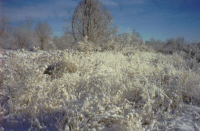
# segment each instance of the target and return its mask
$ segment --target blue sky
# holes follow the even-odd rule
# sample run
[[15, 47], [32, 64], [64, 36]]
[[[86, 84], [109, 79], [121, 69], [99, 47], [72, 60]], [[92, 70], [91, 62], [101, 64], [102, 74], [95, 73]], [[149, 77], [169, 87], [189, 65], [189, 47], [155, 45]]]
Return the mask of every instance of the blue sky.
[[[102, 0], [106, 5], [111, 12], [114, 18], [114, 22], [118, 25], [120, 32], [130, 32], [133, 28], [140, 33], [144, 40], [148, 40], [152, 37], [156, 39], [166, 40], [167, 38], [178, 37], [183, 36], [187, 41], [194, 42], [200, 42], [200, 0]], [[64, 16], [67, 19], [71, 17], [68, 13], [69, 9], [72, 13], [73, 11], [79, 1], [80, 0], [1, 0], [2, 11], [3, 15], [9, 16], [12, 24], [15, 25], [25, 21], [26, 17], [30, 17], [35, 23], [38, 21], [44, 22], [48, 22], [52, 27], [55, 35], [62, 35], [63, 20]]]

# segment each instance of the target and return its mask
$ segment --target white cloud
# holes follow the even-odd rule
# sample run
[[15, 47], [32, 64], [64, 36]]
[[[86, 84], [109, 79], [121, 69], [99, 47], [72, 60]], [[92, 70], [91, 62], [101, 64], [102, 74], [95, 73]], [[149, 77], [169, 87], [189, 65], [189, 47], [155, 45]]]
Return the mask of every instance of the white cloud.
[[113, 6], [128, 5], [133, 5], [144, 4], [147, 2], [144, 0], [101, 0], [105, 3], [105, 5], [109, 6]]
[[102, 0], [103, 3], [107, 6], [119, 6], [119, 4], [111, 0]]
[[145, 0], [123, 0], [122, 3], [128, 5], [130, 5], [135, 4], [133, 5], [138, 4], [145, 4], [146, 3]]
[[[18, 7], [14, 7], [14, 8], [10, 6], [6, 7], [7, 6], [2, 7], [3, 11], [3, 14], [10, 17], [11, 21], [16, 21], [14, 22], [21, 21], [22, 21], [26, 19], [26, 17], [30, 17], [33, 19], [44, 19], [58, 17], [62, 18], [67, 16], [68, 14], [68, 9], [74, 8], [77, 4], [77, 2], [75, 2], [72, 0], [61, 0], [57, 1], [53, 0], [49, 0], [48, 3], [36, 3], [35, 5], [31, 5], [27, 6], [22, 4], [20, 8]], [[9, 4], [11, 4], [10, 2]]]

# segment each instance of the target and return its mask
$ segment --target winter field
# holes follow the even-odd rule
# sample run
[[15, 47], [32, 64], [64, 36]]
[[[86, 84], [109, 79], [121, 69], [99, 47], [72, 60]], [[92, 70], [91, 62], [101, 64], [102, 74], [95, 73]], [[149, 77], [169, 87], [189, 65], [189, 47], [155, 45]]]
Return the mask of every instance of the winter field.
[[[157, 52], [144, 45], [140, 48], [127, 47], [119, 51], [112, 50], [100, 51], [89, 51], [65, 50], [43, 51], [37, 50], [33, 51], [19, 50], [12, 51], [10, 50], [2, 50], [1, 87], [0, 97], [1, 103], [1, 124], [0, 130], [5, 131], [73, 131], [155, 131], [163, 130], [176, 131], [200, 131], [200, 64], [194, 58], [189, 58], [187, 53], [181, 51], [170, 54], [165, 54]], [[51, 74], [43, 74], [48, 65], [57, 64], [58, 66], [53, 70]]]

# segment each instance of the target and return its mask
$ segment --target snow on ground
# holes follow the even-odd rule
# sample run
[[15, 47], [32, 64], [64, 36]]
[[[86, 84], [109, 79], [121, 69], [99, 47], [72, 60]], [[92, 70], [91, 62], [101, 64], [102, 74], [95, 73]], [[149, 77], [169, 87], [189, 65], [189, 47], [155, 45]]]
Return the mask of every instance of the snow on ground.
[[181, 131], [200, 131], [200, 105], [192, 105], [184, 104], [183, 107], [183, 109], [179, 112], [177, 116], [172, 116], [168, 118], [163, 121], [164, 120], [161, 120], [155, 123], [154, 128], [153, 127], [152, 131], [163, 130], [167, 130], [172, 131], [170, 130]]
[[[200, 113], [199, 94], [200, 90], [199, 77], [193, 70], [187, 69], [187, 65], [180, 56], [176, 55], [169, 56], [147, 52], [134, 51], [130, 56], [125, 56], [119, 52], [94, 52], [82, 53], [74, 51], [71, 52], [67, 51], [46, 52], [44, 51], [32, 52], [20, 50], [21, 51], [10, 51], [4, 50], [3, 57], [1, 54], [0, 59], [5, 60], [3, 68], [4, 74], [3, 78], [4, 82], [1, 97], [1, 121], [0, 130], [4, 131], [49, 130], [53, 131], [60, 130], [97, 130], [110, 131], [114, 130], [118, 131], [125, 130], [150, 130], [155, 131], [159, 130], [192, 131], [200, 131]], [[60, 61], [66, 62], [67, 72], [64, 73], [62, 77], [51, 79], [38, 70], [39, 66], [44, 64], [48, 65]], [[185, 97], [192, 98], [197, 104], [185, 104], [189, 102], [181, 96], [186, 93]], [[181, 69], [176, 67], [184, 65]], [[11, 61], [6, 59], [12, 57]], [[161, 76], [164, 71], [163, 80]], [[167, 108], [170, 111], [167, 113]], [[177, 76], [179, 80], [177, 83]], [[21, 77], [16, 76], [21, 75]]]

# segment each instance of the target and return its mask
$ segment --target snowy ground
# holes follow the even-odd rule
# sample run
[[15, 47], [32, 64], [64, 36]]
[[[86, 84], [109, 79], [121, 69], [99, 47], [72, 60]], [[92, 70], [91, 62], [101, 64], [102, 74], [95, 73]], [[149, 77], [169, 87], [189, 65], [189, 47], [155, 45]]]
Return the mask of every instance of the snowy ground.
[[163, 130], [167, 130], [172, 131], [170, 130], [181, 131], [200, 131], [200, 106], [197, 106], [185, 104], [183, 105], [183, 109], [179, 112], [177, 116], [174, 116], [170, 118], [168, 118], [164, 120], [160, 120], [160, 121], [155, 123], [154, 128], [153, 127], [152, 131]]
[[[161, 131], [200, 131], [200, 108], [199, 106], [187, 105], [185, 103], [184, 108], [176, 117], [174, 117], [168, 118], [164, 120], [160, 119], [162, 120], [155, 122], [150, 125], [147, 126], [142, 130]], [[1, 123], [1, 128], [2, 130], [5, 129], [5, 131], [25, 131], [29, 129], [30, 129], [31, 123], [28, 121], [23, 120], [23, 115], [19, 120], [18, 116], [17, 118], [14, 117], [4, 116]], [[47, 116], [48, 119], [44, 120], [46, 118], [41, 118], [37, 121], [45, 121], [49, 123], [47, 127], [42, 130], [48, 130], [53, 131], [58, 130], [55, 126], [57, 122], [56, 123], [55, 116], [51, 116]], [[59, 119], [61, 116], [60, 117], [58, 113], [57, 118]], [[109, 130], [110, 129], [108, 127], [107, 130]], [[111, 131], [113, 129], [111, 128], [110, 128]], [[34, 130], [34, 126], [33, 129], [31, 130]]]
[[[3, 76], [3, 85], [1, 93], [1, 130], [9, 131], [44, 130], [49, 130], [53, 131], [60, 130], [101, 130], [105, 131], [120, 130], [150, 130], [155, 131], [159, 130], [192, 131], [200, 131], [200, 107], [199, 100], [200, 84], [198, 83], [199, 77], [194, 71], [176, 68], [178, 64], [183, 65], [184, 63], [180, 57], [176, 55], [170, 56], [145, 52], [140, 52], [136, 51], [130, 56], [124, 56], [123, 53], [112, 52], [98, 53], [89, 53], [85, 54], [76, 52], [71, 53], [67, 52], [64, 53], [59, 51], [57, 53], [16, 51], [7, 51], [4, 55], [0, 57], [1, 60], [5, 60], [5, 64], [3, 64], [3, 71], [7, 74]], [[62, 61], [67, 56], [67, 61], [73, 62], [67, 65], [68, 72], [63, 74], [63, 76], [57, 79], [49, 80], [49, 76], [43, 74], [37, 69], [39, 65], [50, 64], [54, 62]], [[194, 98], [195, 104], [186, 104], [185, 99], [179, 96], [182, 92], [187, 94], [190, 98]], [[160, 79], [160, 73], [165, 71], [166, 67], [170, 68], [169, 74], [165, 73], [170, 76], [170, 80]], [[20, 71], [26, 76], [20, 78], [15, 75], [20, 73], [15, 71], [13, 67]], [[179, 83], [174, 82], [178, 74], [183, 80]], [[164, 82], [163, 89], [158, 89], [160, 82]], [[179, 59], [177, 63], [171, 62], [172, 59], [175, 60]], [[30, 82], [30, 79], [36, 79], [35, 82]], [[9, 92], [6, 88], [13, 87]], [[170, 110], [163, 111], [162, 107]], [[177, 90], [180, 85], [182, 91]], [[14, 57], [10, 60], [6, 60], [12, 56]], [[189, 86], [194, 88], [186, 90]], [[175, 91], [178, 95], [172, 95]], [[22, 58], [27, 58], [22, 62]], [[18, 80], [23, 80], [22, 84]], [[36, 78], [36, 74], [40, 73]], [[159, 110], [161, 113], [159, 116]], [[3, 95], [8, 95], [9, 97]]]

